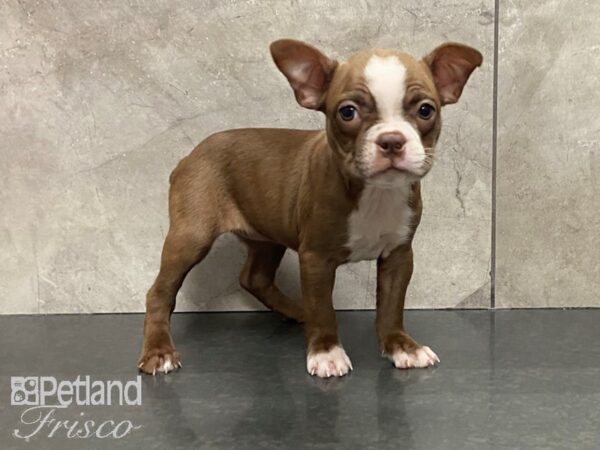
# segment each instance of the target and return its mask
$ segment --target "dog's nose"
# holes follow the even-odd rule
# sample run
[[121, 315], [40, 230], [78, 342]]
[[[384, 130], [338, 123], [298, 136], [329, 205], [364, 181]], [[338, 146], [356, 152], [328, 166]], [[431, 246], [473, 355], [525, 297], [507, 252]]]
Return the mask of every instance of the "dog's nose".
[[398, 132], [386, 132], [379, 135], [375, 143], [383, 154], [400, 154], [403, 150], [403, 148], [406, 142], [406, 139], [402, 133]]

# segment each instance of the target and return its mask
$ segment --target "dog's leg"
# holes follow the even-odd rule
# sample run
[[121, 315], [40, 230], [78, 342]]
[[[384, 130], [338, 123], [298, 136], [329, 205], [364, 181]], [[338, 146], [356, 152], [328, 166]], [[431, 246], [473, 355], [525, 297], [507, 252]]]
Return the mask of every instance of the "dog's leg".
[[276, 272], [285, 253], [287, 247], [275, 243], [259, 241], [254, 241], [241, 238], [248, 248], [248, 255], [244, 266], [240, 275], [240, 285], [254, 296], [270, 309], [298, 322], [303, 322], [303, 310], [300, 303], [294, 301], [281, 292], [274, 282]]
[[158, 371], [166, 373], [181, 366], [178, 352], [176, 352], [170, 332], [170, 317], [175, 307], [176, 296], [188, 272], [207, 255], [216, 236], [199, 229], [185, 231], [172, 228], [168, 234], [163, 247], [160, 270], [154, 283], [148, 292], [146, 304], [146, 314], [144, 324], [144, 342], [141, 356], [138, 362], [138, 367], [145, 373], [154, 374]]
[[405, 332], [403, 324], [403, 314], [406, 291], [413, 272], [413, 256], [411, 244], [409, 243], [396, 248], [387, 258], [379, 258], [377, 265], [377, 302], [376, 325], [380, 348], [383, 354], [390, 358], [397, 368], [419, 368], [432, 366], [439, 362], [437, 355], [427, 346], [420, 346]]
[[310, 374], [325, 378], [332, 376], [342, 376], [349, 372], [352, 368], [351, 362], [341, 345], [338, 338], [336, 318], [332, 300], [332, 295], [335, 279], [337, 264], [324, 256], [313, 253], [300, 251], [300, 264], [304, 314], [305, 320], [305, 331], [307, 342], [307, 370]]

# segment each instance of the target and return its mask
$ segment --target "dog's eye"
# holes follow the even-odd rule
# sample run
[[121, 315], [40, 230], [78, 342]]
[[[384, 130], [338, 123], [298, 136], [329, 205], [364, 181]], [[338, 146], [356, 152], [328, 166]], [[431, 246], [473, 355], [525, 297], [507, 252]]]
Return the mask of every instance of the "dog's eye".
[[339, 110], [339, 114], [343, 121], [351, 121], [355, 118], [357, 114], [357, 108], [351, 105], [345, 105], [347, 106], [342, 106]]
[[431, 118], [435, 112], [435, 107], [429, 103], [423, 103], [419, 106], [418, 113], [419, 117], [422, 119], [426, 120]]

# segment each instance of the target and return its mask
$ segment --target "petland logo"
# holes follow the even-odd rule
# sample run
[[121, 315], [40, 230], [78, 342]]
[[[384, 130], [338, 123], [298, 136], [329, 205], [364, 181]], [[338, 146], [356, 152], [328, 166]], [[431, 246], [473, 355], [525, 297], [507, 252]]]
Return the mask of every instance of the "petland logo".
[[93, 380], [89, 375], [82, 377], [78, 375], [76, 379], [59, 381], [52, 376], [11, 377], [11, 406], [26, 406], [20, 417], [22, 427], [13, 430], [13, 436], [28, 441], [34, 436], [46, 434], [48, 438], [61, 435], [70, 438], [111, 438], [120, 439], [142, 427], [129, 420], [116, 421], [112, 420], [99, 421], [85, 418], [85, 412], [80, 412], [77, 419], [64, 420], [58, 417], [57, 410], [66, 410], [71, 406], [140, 406], [142, 402], [141, 376], [125, 383], [115, 380]]

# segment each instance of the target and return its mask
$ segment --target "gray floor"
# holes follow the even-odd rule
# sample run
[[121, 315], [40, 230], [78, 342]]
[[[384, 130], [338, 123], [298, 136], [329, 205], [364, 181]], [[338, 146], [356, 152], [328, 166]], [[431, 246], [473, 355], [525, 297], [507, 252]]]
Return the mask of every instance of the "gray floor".
[[443, 362], [436, 369], [399, 371], [377, 354], [372, 312], [339, 312], [339, 321], [343, 342], [356, 370], [344, 379], [319, 380], [305, 374], [302, 328], [269, 313], [177, 314], [173, 320], [174, 337], [183, 356], [184, 369], [168, 376], [142, 377], [142, 406], [70, 406], [56, 411], [55, 420], [129, 421], [142, 426], [120, 439], [66, 438], [66, 426], [49, 438], [50, 427], [45, 426], [27, 442], [12, 436], [14, 429], [28, 435], [36, 425], [20, 421], [26, 407], [11, 405], [11, 376], [54, 376], [60, 381], [91, 374], [92, 379], [135, 380], [143, 317], [139, 315], [0, 317], [2, 360], [0, 367], [0, 448], [249, 448], [323, 448], [481, 449], [492, 448], [600, 449], [600, 310], [538, 311], [409, 311], [406, 325], [416, 339], [433, 347]]

